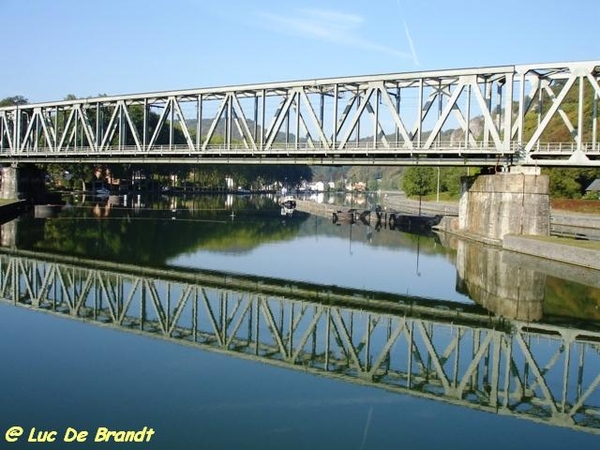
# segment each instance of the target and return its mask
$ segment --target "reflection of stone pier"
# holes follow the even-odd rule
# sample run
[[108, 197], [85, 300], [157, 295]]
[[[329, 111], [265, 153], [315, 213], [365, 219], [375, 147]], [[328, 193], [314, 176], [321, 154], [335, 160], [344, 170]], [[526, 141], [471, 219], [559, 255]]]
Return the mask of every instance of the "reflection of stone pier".
[[11, 221], [0, 225], [0, 246], [8, 248], [14, 248], [16, 245], [16, 240], [17, 220], [13, 220]]
[[27, 202], [23, 200], [11, 202], [0, 206], [0, 246], [5, 247], [15, 247], [16, 245], [18, 222], [17, 218], [27, 210]]
[[543, 303], [546, 281], [546, 275], [520, 265], [508, 264], [504, 259], [502, 249], [459, 240], [457, 244], [457, 290], [466, 294], [479, 304], [497, 315], [513, 319], [528, 321], [534, 321], [542, 318], [543, 310]]

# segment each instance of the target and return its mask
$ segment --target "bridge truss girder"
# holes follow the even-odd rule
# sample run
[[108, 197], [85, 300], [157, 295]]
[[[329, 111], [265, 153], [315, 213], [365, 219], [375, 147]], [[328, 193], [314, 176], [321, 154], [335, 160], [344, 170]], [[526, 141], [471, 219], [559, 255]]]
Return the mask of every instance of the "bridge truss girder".
[[[0, 161], [58, 162], [62, 161], [89, 162], [287, 163], [328, 164], [424, 164], [479, 165], [484, 164], [569, 165], [600, 166], [600, 144], [598, 140], [598, 117], [600, 61], [551, 64], [523, 65], [404, 73], [210, 88], [69, 100], [0, 108]], [[568, 139], [558, 142], [548, 140], [549, 123], [563, 124]], [[587, 105], [592, 111], [592, 117], [583, 113]]]
[[[128, 266], [104, 264], [104, 269], [93, 268], [81, 261], [74, 265], [13, 255], [0, 255], [0, 298], [13, 304], [119, 329], [132, 331], [199, 348], [352, 382], [482, 410], [600, 434], [600, 375], [597, 370], [600, 359], [600, 335], [596, 332], [563, 328], [551, 325], [511, 322], [508, 330], [488, 326], [459, 324], [435, 307], [420, 307], [418, 317], [370, 310], [368, 302], [360, 309], [350, 306], [330, 306], [331, 298], [324, 302], [295, 299], [292, 285], [286, 295], [268, 294], [269, 286], [236, 279], [227, 274], [210, 274], [211, 283], [194, 282], [194, 275], [147, 269], [137, 273]], [[356, 296], [348, 292], [348, 301], [355, 303]]]

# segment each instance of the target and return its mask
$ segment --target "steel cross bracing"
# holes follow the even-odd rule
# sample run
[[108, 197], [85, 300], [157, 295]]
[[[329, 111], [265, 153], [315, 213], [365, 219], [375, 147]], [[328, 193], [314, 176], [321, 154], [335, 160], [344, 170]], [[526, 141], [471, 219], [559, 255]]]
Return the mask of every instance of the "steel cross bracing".
[[598, 105], [600, 101], [600, 61], [522, 65], [416, 72], [223, 87], [80, 99], [0, 108], [0, 162], [97, 162], [270, 163], [415, 165], [491, 165], [600, 166], [600, 144], [598, 138]]
[[[265, 294], [271, 287], [250, 282], [232, 279], [230, 274], [212, 273], [209, 278], [229, 287], [193, 282], [195, 276], [145, 268], [129, 274], [130, 266], [104, 264], [104, 269], [89, 267], [82, 260], [75, 265], [5, 254], [0, 256], [0, 298], [13, 304], [103, 325], [160, 337], [175, 342], [338, 379], [482, 410], [600, 434], [600, 333], [542, 324], [511, 323], [507, 329], [484, 325], [490, 319], [482, 313], [480, 323], [458, 323], [457, 312], [453, 312], [455, 321], [436, 307], [422, 307], [415, 318], [407, 310], [403, 313], [377, 312], [365, 302], [362, 309], [352, 306], [342, 306], [343, 300], [337, 299], [338, 305], [294, 299], [294, 288], [288, 286], [288, 295]], [[346, 295], [350, 302], [356, 302], [356, 296], [350, 292]]]

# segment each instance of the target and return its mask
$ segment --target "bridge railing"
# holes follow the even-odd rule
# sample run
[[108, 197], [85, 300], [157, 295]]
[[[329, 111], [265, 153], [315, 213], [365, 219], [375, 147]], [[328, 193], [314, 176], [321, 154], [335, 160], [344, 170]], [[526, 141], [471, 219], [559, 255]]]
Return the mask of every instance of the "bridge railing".
[[[177, 154], [182, 153], [191, 153], [232, 152], [236, 154], [256, 153], [273, 154], [299, 150], [303, 152], [312, 151], [325, 154], [330, 153], [361, 153], [370, 152], [416, 154], [436, 154], [440, 152], [454, 153], [497, 154], [514, 154], [519, 148], [518, 144], [514, 143], [509, 144], [508, 148], [500, 148], [481, 142], [470, 143], [450, 141], [437, 141], [426, 147], [416, 147], [403, 142], [388, 142], [384, 143], [362, 142], [350, 142], [340, 146], [338, 142], [329, 144], [301, 142], [297, 143], [274, 143], [268, 147], [264, 146], [251, 147], [243, 143], [219, 144], [210, 144], [197, 147], [186, 144], [163, 144], [151, 146], [123, 145], [111, 145], [100, 148], [89, 146], [69, 146], [58, 149], [40, 146], [27, 147], [19, 150], [7, 149], [0, 149], [0, 156], [27, 155], [62, 153], [66, 154], [113, 153], [131, 154], [142, 153], [159, 154], [169, 152]], [[560, 144], [547, 144], [551, 146]]]
[[539, 155], [537, 154], [551, 155], [572, 154], [579, 150], [591, 156], [600, 154], [600, 143], [585, 142], [580, 145], [573, 142], [539, 142], [530, 150], [530, 155]]
[[579, 151], [590, 161], [600, 163], [600, 144], [582, 143], [580, 151], [576, 143], [552, 142], [540, 143], [528, 153], [517, 143], [512, 143], [506, 148], [498, 148], [482, 142], [469, 143], [450, 141], [436, 141], [426, 148], [416, 148], [401, 142], [374, 143], [370, 142], [348, 142], [341, 149], [337, 143], [329, 144], [300, 142], [296, 143], [275, 143], [268, 148], [250, 147], [243, 143], [221, 144], [212, 144], [201, 147], [191, 147], [187, 144], [157, 145], [150, 147], [142, 147], [134, 145], [114, 145], [106, 146], [101, 149], [88, 146], [75, 146], [62, 148], [58, 150], [45, 147], [29, 147], [16, 151], [9, 149], [0, 149], [0, 161], [16, 159], [23, 162], [93, 161], [107, 157], [119, 160], [142, 158], [152, 158], [156, 161], [184, 162], [191, 157], [196, 161], [219, 162], [224, 160], [241, 159], [246, 163], [275, 162], [284, 162], [288, 159], [298, 162], [319, 163], [315, 158], [322, 158], [326, 163], [352, 157], [355, 165], [380, 159], [403, 161], [407, 165], [415, 164], [428, 165], [494, 165], [517, 164], [524, 161], [538, 165], [567, 165], [574, 154]]

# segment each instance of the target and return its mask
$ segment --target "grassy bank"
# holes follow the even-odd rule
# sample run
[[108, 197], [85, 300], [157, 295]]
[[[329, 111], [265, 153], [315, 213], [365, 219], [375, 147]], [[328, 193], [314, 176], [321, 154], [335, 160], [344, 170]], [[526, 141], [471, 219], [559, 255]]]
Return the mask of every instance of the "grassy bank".
[[527, 236], [528, 239], [533, 239], [551, 243], [556, 244], [567, 245], [573, 247], [578, 247], [587, 249], [596, 250], [600, 251], [600, 241], [581, 240], [572, 238], [551, 236]]
[[600, 200], [564, 199], [551, 199], [551, 207], [556, 210], [594, 214], [600, 214]]

